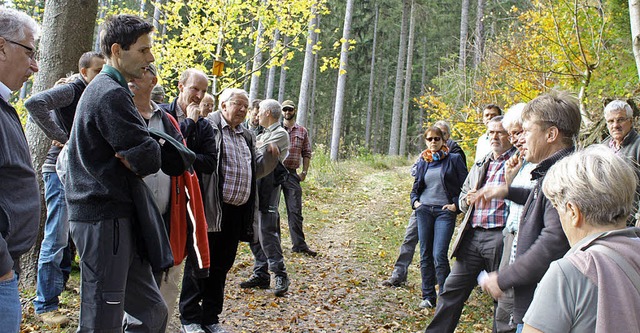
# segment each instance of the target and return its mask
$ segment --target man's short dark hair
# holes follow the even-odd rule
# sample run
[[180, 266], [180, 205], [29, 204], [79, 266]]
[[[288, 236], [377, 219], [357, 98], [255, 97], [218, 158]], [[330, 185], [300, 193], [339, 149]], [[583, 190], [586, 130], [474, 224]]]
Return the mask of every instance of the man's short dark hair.
[[252, 105], [252, 110], [258, 108], [259, 108], [259, 104], [264, 100], [260, 99], [254, 99], [252, 102], [251, 107]]
[[484, 110], [489, 109], [493, 109], [497, 111], [498, 111], [498, 115], [502, 115], [502, 110], [498, 105], [494, 104], [487, 104], [484, 108]]
[[90, 51], [89, 52], [85, 52], [80, 58], [78, 64], [78, 68], [79, 70], [83, 68], [88, 68], [91, 66], [91, 62], [94, 58], [105, 59], [104, 55], [98, 52]]
[[109, 58], [111, 57], [111, 46], [116, 43], [121, 45], [122, 49], [127, 50], [137, 41], [140, 36], [151, 33], [154, 29], [153, 25], [145, 21], [141, 18], [133, 15], [124, 14], [110, 17], [105, 21], [101, 35], [101, 41], [100, 45], [102, 53]]

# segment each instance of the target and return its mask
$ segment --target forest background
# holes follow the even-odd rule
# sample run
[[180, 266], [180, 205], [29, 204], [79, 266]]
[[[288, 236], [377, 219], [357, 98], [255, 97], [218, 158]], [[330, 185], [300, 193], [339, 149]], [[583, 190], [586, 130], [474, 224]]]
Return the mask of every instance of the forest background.
[[[240, 87], [249, 91], [251, 98], [291, 99], [298, 103], [298, 122], [308, 127], [316, 151], [325, 151], [333, 161], [378, 154], [407, 156], [418, 153], [423, 147], [422, 133], [425, 127], [440, 119], [449, 120], [453, 128], [452, 135], [472, 157], [476, 138], [485, 130], [479, 121], [483, 105], [494, 103], [506, 108], [518, 102], [526, 102], [553, 88], [572, 91], [579, 99], [584, 122], [585, 142], [597, 141], [605, 135], [602, 117], [603, 102], [610, 98], [633, 99], [638, 92], [638, 70], [634, 57], [635, 26], [640, 18], [637, 1], [609, 0], [192, 0], [185, 1], [171, 0], [0, 0], [0, 4], [24, 10], [43, 24], [43, 37], [39, 43], [39, 73], [13, 98], [17, 106], [32, 93], [51, 87], [57, 79], [77, 70], [77, 60], [82, 53], [98, 47], [96, 36], [105, 17], [118, 13], [138, 14], [153, 22], [156, 29], [154, 52], [169, 102], [177, 95], [177, 78], [188, 67], [200, 68], [210, 75], [212, 92], [216, 95], [225, 87]], [[50, 142], [22, 112], [36, 170], [40, 168]], [[23, 283], [33, 285], [38, 245], [26, 259]]]

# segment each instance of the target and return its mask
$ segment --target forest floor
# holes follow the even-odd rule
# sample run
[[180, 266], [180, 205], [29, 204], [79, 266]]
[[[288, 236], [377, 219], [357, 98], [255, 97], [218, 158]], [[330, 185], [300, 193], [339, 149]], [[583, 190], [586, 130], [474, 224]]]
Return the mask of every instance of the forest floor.
[[[291, 252], [285, 212], [281, 216], [285, 262], [291, 282], [289, 292], [282, 298], [274, 297], [272, 290], [243, 290], [237, 285], [251, 275], [253, 259], [248, 246], [241, 243], [235, 265], [228, 275], [224, 308], [221, 318], [222, 324], [232, 332], [422, 332], [433, 315], [434, 309], [420, 309], [420, 280], [417, 254], [410, 268], [408, 284], [398, 288], [381, 287], [380, 283], [391, 273], [410, 213], [408, 194], [411, 188], [408, 162], [370, 156], [366, 159], [348, 161], [337, 164], [314, 162], [309, 176], [303, 187], [305, 231], [308, 244], [320, 254], [314, 258]], [[24, 316], [22, 332], [74, 332], [79, 310], [78, 294], [79, 274], [75, 273], [61, 299], [61, 311], [71, 317], [73, 325], [63, 328], [50, 328], [42, 325], [34, 318], [32, 302], [34, 290], [22, 291]], [[487, 295], [476, 289], [467, 303], [458, 328], [458, 332], [491, 332], [492, 302]], [[167, 332], [179, 332], [178, 310], [171, 320]]]

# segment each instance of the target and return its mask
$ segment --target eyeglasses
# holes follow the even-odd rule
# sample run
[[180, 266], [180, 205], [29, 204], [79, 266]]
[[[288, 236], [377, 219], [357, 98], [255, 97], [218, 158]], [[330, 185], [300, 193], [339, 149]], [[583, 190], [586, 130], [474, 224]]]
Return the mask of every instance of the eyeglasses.
[[441, 138], [439, 137], [428, 137], [424, 139], [429, 142], [435, 141], [436, 142], [442, 141], [441, 140]]
[[606, 121], [607, 125], [611, 125], [616, 124], [614, 123], [620, 124], [624, 123], [630, 119], [631, 118], [626, 117], [624, 118], [620, 118], [610, 119]]
[[512, 133], [509, 134], [509, 139], [512, 140], [517, 139], [523, 134], [524, 130], [522, 130]]
[[237, 106], [241, 108], [248, 109], [249, 105], [234, 101], [230, 101], [229, 103], [233, 105]]
[[283, 108], [282, 111], [285, 112], [290, 112], [294, 111], [294, 109], [289, 107], [285, 107], [287, 108]]
[[36, 59], [38, 56], [38, 52], [33, 48], [20, 43], [6, 38], [4, 38], [7, 42], [20, 46], [28, 51], [27, 53], [28, 57], [32, 60], [36, 60]]

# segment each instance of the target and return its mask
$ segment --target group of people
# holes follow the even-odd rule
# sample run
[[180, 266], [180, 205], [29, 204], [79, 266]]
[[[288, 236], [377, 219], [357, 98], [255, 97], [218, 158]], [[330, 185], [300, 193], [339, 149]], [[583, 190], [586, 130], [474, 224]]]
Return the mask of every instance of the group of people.
[[[79, 59], [79, 74], [61, 80], [52, 88], [32, 95], [24, 104], [31, 117], [53, 142], [42, 167], [47, 213], [38, 267], [35, 313], [47, 326], [65, 326], [70, 320], [58, 311], [59, 297], [67, 281], [73, 256], [69, 240], [70, 234], [80, 259], [81, 278], [78, 332], [164, 332], [178, 300], [182, 332], [227, 332], [220, 323], [227, 275], [235, 260], [239, 242], [248, 242], [255, 256], [254, 272], [241, 288], [270, 288], [270, 270], [275, 276], [274, 295], [283, 297], [291, 285], [284, 266], [278, 207], [282, 187], [294, 251], [313, 257], [318, 254], [307, 245], [303, 230], [301, 182], [305, 180], [310, 165], [311, 147], [306, 129], [296, 122], [296, 104], [268, 99], [250, 104], [246, 90], [229, 88], [222, 91], [216, 109], [214, 96], [208, 94], [209, 80], [205, 72], [190, 67], [179, 77], [177, 97], [170, 103], [164, 103], [165, 89], [158, 84], [158, 71], [153, 63], [153, 25], [134, 15], [116, 15], [105, 20], [100, 37], [101, 52], [87, 52]], [[3, 332], [19, 332], [21, 308], [18, 290], [19, 257], [35, 243], [39, 228], [40, 194], [25, 135], [17, 113], [9, 103], [11, 91], [16, 91], [38, 68], [35, 49], [40, 27], [31, 17], [17, 10], [0, 7], [0, 118], [1, 133], [0, 166], [2, 173], [0, 207], [0, 322]], [[250, 108], [253, 113], [250, 124], [244, 121]]]
[[[450, 128], [441, 120], [424, 132], [426, 147], [411, 171], [415, 179], [411, 193], [412, 213], [392, 276], [381, 284], [396, 287], [406, 282], [408, 270], [418, 239], [420, 243], [420, 270], [422, 281], [422, 297], [419, 307], [436, 309], [425, 332], [454, 332], [466, 301], [477, 284], [494, 298], [493, 332], [582, 332], [637, 331], [640, 323], [634, 316], [624, 316], [625, 310], [638, 308], [640, 301], [640, 257], [635, 250], [640, 241], [640, 230], [636, 228], [638, 209], [638, 181], [640, 154], [640, 139], [633, 127], [633, 110], [627, 102], [615, 99], [604, 108], [604, 116], [610, 136], [601, 143], [581, 150], [575, 148], [581, 124], [581, 115], [576, 100], [564, 92], [554, 91], [540, 96], [528, 103], [515, 104], [503, 117], [500, 107], [492, 104], [485, 107], [482, 118], [488, 130], [478, 140], [476, 160], [467, 174], [463, 154], [456, 153], [457, 145], [449, 139]], [[457, 213], [465, 213], [450, 253], [455, 260], [451, 268], [448, 258]]]

